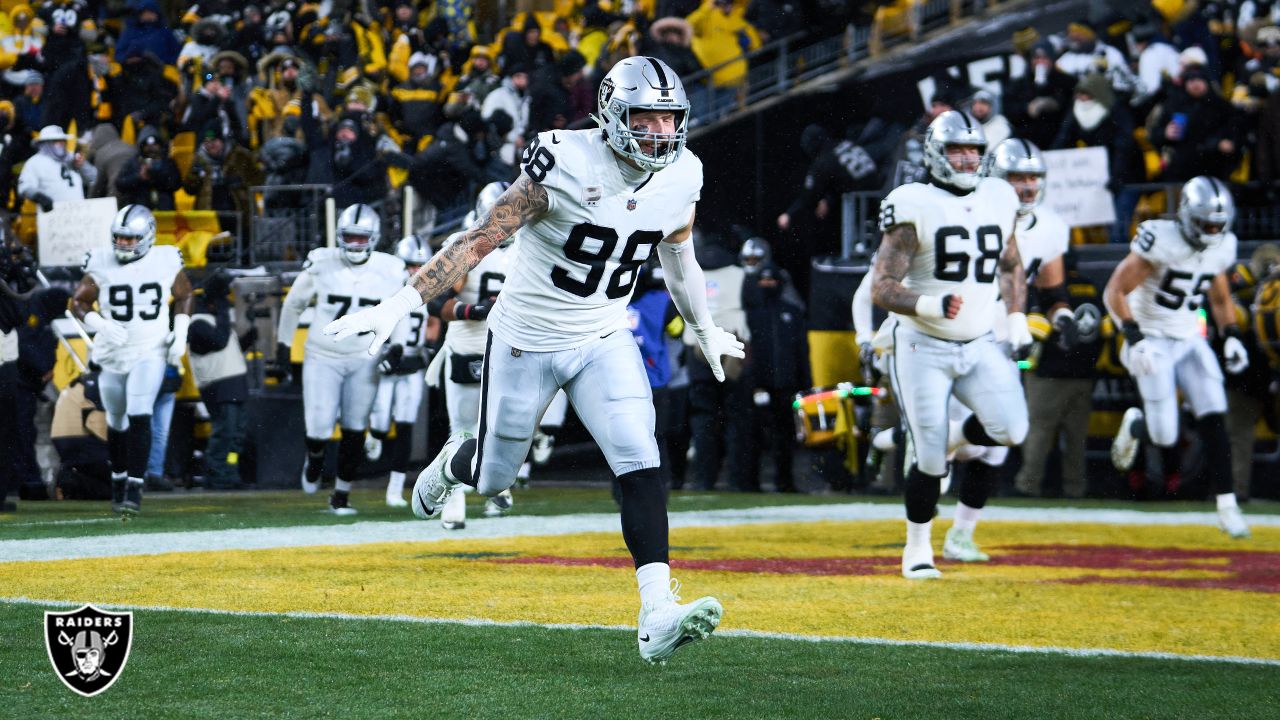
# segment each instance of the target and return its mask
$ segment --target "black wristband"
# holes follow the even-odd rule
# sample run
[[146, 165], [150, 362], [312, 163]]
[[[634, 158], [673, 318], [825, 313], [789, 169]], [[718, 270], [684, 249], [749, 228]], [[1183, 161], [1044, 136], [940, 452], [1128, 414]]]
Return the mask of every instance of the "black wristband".
[[1132, 320], [1127, 320], [1122, 325], [1122, 332], [1128, 345], [1131, 347], [1144, 339], [1144, 336], [1136, 322]]
[[1219, 333], [1222, 338], [1234, 337], [1238, 339], [1242, 339], [1244, 334], [1240, 327], [1234, 323], [1232, 324], [1221, 328]]

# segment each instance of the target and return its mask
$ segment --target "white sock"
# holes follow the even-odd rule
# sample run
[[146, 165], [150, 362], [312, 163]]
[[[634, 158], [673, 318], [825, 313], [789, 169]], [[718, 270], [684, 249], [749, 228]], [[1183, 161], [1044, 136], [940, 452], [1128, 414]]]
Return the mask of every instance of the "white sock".
[[127, 473], [123, 472], [115, 473], [117, 472], [112, 472], [111, 477], [112, 481], [115, 482], [125, 481], [127, 478]]
[[1236, 496], [1233, 492], [1216, 495], [1217, 510], [1221, 511], [1234, 508], [1238, 508], [1238, 504]]
[[531, 463], [526, 461], [520, 467], [517, 473], [517, 479], [527, 479], [530, 477], [531, 469]]
[[388, 497], [397, 497], [402, 495], [405, 481], [405, 473], [397, 471], [391, 471], [387, 488], [386, 493]]
[[958, 529], [972, 532], [975, 528], [983, 509], [970, 507], [962, 502], [958, 502], [955, 509], [953, 526]]
[[131, 484], [141, 485], [145, 482], [143, 478], [128, 477], [127, 482]]
[[922, 547], [929, 548], [931, 553], [931, 536], [932, 520], [924, 523], [915, 523], [908, 520], [906, 523], [907, 527], [907, 542], [906, 544], [908, 548], [917, 548]]
[[642, 603], [650, 605], [659, 603], [666, 600], [670, 591], [670, 566], [666, 563], [653, 562], [642, 566], [636, 570], [636, 574]]
[[352, 482], [340, 479], [335, 479], [335, 489], [337, 492], [348, 493], [352, 490]]

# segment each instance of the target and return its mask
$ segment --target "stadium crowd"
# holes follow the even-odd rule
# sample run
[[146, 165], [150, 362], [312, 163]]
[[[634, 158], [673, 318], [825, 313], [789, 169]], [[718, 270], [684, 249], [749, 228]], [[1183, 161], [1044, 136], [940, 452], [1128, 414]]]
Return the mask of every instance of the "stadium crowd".
[[[93, 382], [73, 383], [54, 400], [48, 389], [57, 341], [50, 326], [68, 304], [66, 290], [39, 288], [30, 248], [36, 210], [49, 211], [61, 200], [110, 196], [157, 211], [214, 210], [227, 230], [253, 222], [254, 185], [322, 185], [340, 209], [362, 204], [381, 209], [407, 183], [422, 201], [414, 233], [427, 239], [444, 211], [472, 204], [482, 186], [512, 180], [529, 141], [542, 130], [592, 127], [599, 82], [620, 58], [656, 56], [687, 79], [691, 103], [699, 104], [701, 84], [729, 89], [745, 82], [748, 53], [832, 10], [825, 4], [757, 0], [559, 1], [552, 12], [516, 12], [494, 33], [478, 32], [473, 2], [454, 0], [317, 4], [201, 2], [174, 18], [154, 0], [125, 4], [54, 0], [34, 5], [8, 3], [1, 19], [0, 202], [8, 212], [0, 325], [20, 348], [0, 368], [0, 430], [4, 457], [14, 459], [5, 491], [38, 498], [56, 484], [68, 498], [78, 496], [105, 467], [107, 429]], [[814, 124], [797, 143], [812, 162], [803, 190], [774, 221], [785, 234], [803, 213], [825, 220], [846, 190], [889, 190], [924, 177], [920, 145], [929, 122], [946, 110], [961, 110], [982, 125], [990, 149], [1007, 137], [1024, 138], [1044, 149], [1106, 146], [1118, 222], [1074, 239], [1128, 242], [1143, 193], [1126, 186], [1212, 174], [1269, 201], [1280, 177], [1280, 37], [1280, 3], [1107, 3], [1057, 35], [1020, 30], [1012, 40], [1027, 69], [996, 92], [943, 82], [924, 117], [910, 126], [880, 117], [841, 134]], [[812, 390], [804, 298], [758, 233], [704, 232], [697, 257], [719, 291], [711, 309], [718, 324], [749, 342], [748, 359], [724, 364], [728, 382], [717, 383], [650, 270], [635, 290], [632, 313], [659, 411], [658, 433], [671, 488], [760, 490], [762, 450], [772, 453], [774, 489], [796, 491], [794, 398]], [[1099, 328], [1088, 342], [1066, 346], [1046, 330], [1027, 389], [1034, 420], [1014, 492], [1041, 494], [1045, 462], [1063, 434], [1063, 493], [1085, 494], [1084, 443], [1092, 390], [1098, 377], [1125, 377], [1118, 358], [1121, 335], [1104, 317], [1097, 287], [1076, 271], [1067, 255], [1073, 307], [1095, 306]], [[213, 433], [185, 458], [165, 463], [179, 377], [171, 371], [153, 412], [147, 490], [164, 491], [197, 477], [210, 488], [242, 487], [235, 467], [249, 394], [246, 368], [200, 388]], [[1231, 276], [1253, 357], [1248, 373], [1228, 376], [1237, 495], [1247, 499], [1254, 420], [1272, 417], [1279, 357], [1266, 325], [1280, 302], [1275, 273], [1280, 254], [1265, 251]], [[237, 336], [230, 314], [230, 276], [210, 271], [201, 282], [189, 337], [190, 357], [255, 348], [256, 336]], [[855, 485], [891, 492], [901, 476], [873, 450]], [[873, 429], [890, 427], [892, 404], [874, 400], [859, 409]], [[304, 205], [280, 192], [264, 201], [286, 210]], [[832, 487], [848, 488], [844, 469], [824, 470]], [[837, 27], [870, 19], [842, 10]]]

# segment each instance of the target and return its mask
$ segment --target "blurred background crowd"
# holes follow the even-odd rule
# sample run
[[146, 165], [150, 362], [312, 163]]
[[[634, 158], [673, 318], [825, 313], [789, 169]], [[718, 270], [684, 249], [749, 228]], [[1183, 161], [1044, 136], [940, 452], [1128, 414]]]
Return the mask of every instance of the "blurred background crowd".
[[[1046, 149], [1105, 147], [1115, 223], [1074, 228], [1069, 264], [1074, 303], [1096, 307], [1097, 333], [1064, 356], [1048, 336], [1026, 376], [1030, 401], [1085, 397], [1086, 402], [1041, 409], [1062, 423], [1033, 425], [1034, 457], [1007, 464], [1005, 492], [1165, 496], [1200, 493], [1194, 430], [1176, 452], [1153, 455], [1127, 478], [1102, 471], [1099, 443], [1137, 394], [1115, 358], [1118, 340], [1096, 296], [1103, 282], [1137, 221], [1172, 211], [1171, 187], [1202, 173], [1231, 181], [1239, 206], [1243, 257], [1233, 278], [1256, 358], [1248, 374], [1229, 378], [1240, 498], [1249, 498], [1252, 462], [1274, 463], [1278, 284], [1274, 283], [1278, 253], [1253, 241], [1280, 239], [1280, 3], [1250, 0], [1074, 2], [1044, 17], [1034, 3], [796, 0], [384, 0], [262, 3], [53, 0], [31, 4], [2, 1], [0, 5], [0, 206], [4, 214], [4, 326], [24, 344], [20, 360], [0, 365], [0, 402], [19, 409], [0, 425], [5, 458], [22, 456], [8, 482], [27, 497], [92, 495], [99, 417], [91, 382], [74, 382], [80, 372], [56, 326], [74, 270], [53, 269], [39, 259], [36, 214], [66, 200], [109, 196], [157, 210], [162, 242], [179, 243], [208, 304], [249, 358], [242, 401], [252, 406], [247, 455], [226, 487], [259, 484], [273, 471], [252, 440], [269, 445], [269, 418], [285, 415], [294, 369], [267, 362], [278, 301], [308, 250], [324, 243], [325, 207], [367, 203], [382, 212], [384, 239], [413, 234], [436, 243], [459, 225], [485, 183], [512, 180], [525, 144], [540, 130], [592, 128], [598, 83], [618, 59], [638, 54], [658, 56], [681, 74], [693, 104], [691, 145], [708, 166], [697, 246], [718, 323], [749, 341], [749, 357], [722, 386], [693, 355], [667, 302], [644, 304], [645, 286], [636, 295], [633, 314], [660, 314], [651, 363], [672, 487], [892, 492], [901, 472], [867, 446], [889, 400], [871, 395], [834, 403], [803, 400], [844, 381], [869, 388], [879, 380], [860, 370], [847, 306], [876, 241], [857, 199], [872, 209], [892, 187], [922, 178], [920, 141], [930, 119], [946, 109], [964, 110], [983, 126], [990, 148], [1006, 137], [1023, 137]], [[177, 376], [165, 394], [149, 490], [207, 484], [208, 410], [190, 381]], [[436, 419], [415, 457], [428, 458], [439, 441], [442, 403], [434, 390], [424, 412]], [[572, 417], [560, 433], [561, 467], [574, 466]], [[781, 98], [788, 120], [776, 133], [761, 124]], [[928, 43], [940, 32], [947, 39], [941, 68]], [[980, 73], [970, 60], [999, 59]], [[40, 264], [54, 287], [41, 291]], [[756, 123], [733, 121], [757, 108]]]

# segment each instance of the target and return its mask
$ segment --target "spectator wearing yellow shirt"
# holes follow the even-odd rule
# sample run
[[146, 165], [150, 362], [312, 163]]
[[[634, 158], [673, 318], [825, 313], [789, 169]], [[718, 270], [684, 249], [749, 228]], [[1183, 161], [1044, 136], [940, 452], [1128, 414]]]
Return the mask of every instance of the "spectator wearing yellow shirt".
[[710, 68], [727, 63], [712, 73], [711, 84], [716, 87], [734, 87], [745, 83], [749, 63], [742, 57], [747, 53], [759, 48], [761, 44], [757, 30], [744, 19], [744, 9], [730, 0], [706, 0], [700, 8], [687, 17], [694, 34], [692, 48], [704, 68]]

